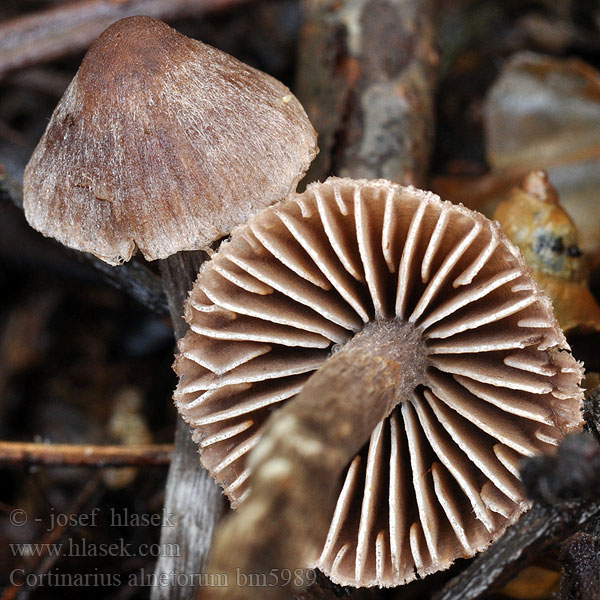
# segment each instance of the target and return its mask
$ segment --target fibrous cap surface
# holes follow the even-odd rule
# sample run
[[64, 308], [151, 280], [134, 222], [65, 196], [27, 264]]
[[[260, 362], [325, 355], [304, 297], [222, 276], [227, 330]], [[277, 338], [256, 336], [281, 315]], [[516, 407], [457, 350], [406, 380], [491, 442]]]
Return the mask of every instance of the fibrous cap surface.
[[281, 199], [293, 190], [317, 151], [315, 133], [301, 105], [282, 83], [214, 48], [184, 36], [158, 20], [147, 17], [129, 17], [110, 26], [89, 49], [78, 72], [55, 111], [46, 130], [27, 167], [24, 184], [24, 206], [27, 219], [34, 228], [68, 246], [92, 253], [113, 265], [128, 260], [138, 247], [148, 260], [166, 257], [178, 251], [202, 249], [226, 234], [261, 208]]

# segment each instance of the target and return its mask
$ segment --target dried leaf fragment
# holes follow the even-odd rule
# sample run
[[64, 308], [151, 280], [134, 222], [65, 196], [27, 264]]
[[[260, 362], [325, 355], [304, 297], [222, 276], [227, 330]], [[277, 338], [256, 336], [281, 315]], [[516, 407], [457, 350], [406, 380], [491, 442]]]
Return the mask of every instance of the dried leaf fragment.
[[588, 287], [587, 278], [589, 273], [576, 228], [572, 220], [559, 204], [557, 194], [543, 171], [532, 171], [523, 181], [519, 188], [514, 188], [508, 198], [499, 203], [493, 217], [499, 222], [508, 238], [519, 247], [532, 269], [533, 277], [552, 301], [556, 316], [564, 331], [570, 331], [575, 329], [600, 331], [600, 308]]

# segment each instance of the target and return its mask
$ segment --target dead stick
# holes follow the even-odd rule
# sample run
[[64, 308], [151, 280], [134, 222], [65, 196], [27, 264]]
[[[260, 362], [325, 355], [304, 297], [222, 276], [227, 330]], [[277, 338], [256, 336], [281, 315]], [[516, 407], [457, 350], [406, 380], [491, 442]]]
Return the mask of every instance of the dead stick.
[[74, 444], [33, 443], [0, 441], [0, 465], [7, 465], [81, 466], [101, 467], [148, 466], [158, 466], [170, 464], [173, 446], [169, 444], [152, 444], [132, 446], [109, 446]]
[[533, 507], [505, 532], [503, 536], [484, 552], [476, 557], [460, 574], [446, 584], [442, 590], [433, 596], [433, 600], [478, 600], [498, 589], [521, 569], [550, 548], [557, 546], [582, 527], [591, 519], [600, 516], [600, 504], [598, 500], [600, 472], [600, 448], [595, 434], [597, 425], [600, 421], [599, 388], [587, 393], [584, 415], [589, 433], [568, 436], [561, 442], [556, 453], [526, 459], [521, 469], [521, 477], [529, 497], [536, 501]]
[[596, 502], [588, 502], [575, 501], [556, 506], [536, 505], [516, 523], [491, 547], [472, 561], [466, 569], [445, 585], [443, 589], [433, 596], [433, 600], [477, 600], [489, 596], [493, 591], [498, 589], [522, 568], [552, 546], [564, 540], [592, 518], [600, 514], [600, 504]]
[[437, 70], [437, 54], [435, 50], [434, 0], [348, 0], [342, 4], [336, 0], [305, 0], [304, 7], [306, 16], [301, 38], [297, 93], [319, 135], [320, 153], [309, 171], [308, 180], [324, 179], [329, 174], [359, 178], [386, 178], [398, 183], [422, 186], [425, 182], [434, 135], [434, 94]]
[[87, 0], [68, 4], [13, 19], [0, 25], [0, 78], [10, 71], [60, 58], [74, 52], [84, 50], [105, 29], [116, 20], [129, 16], [141, 14], [162, 19], [170, 19], [190, 15], [198, 15], [240, 4], [245, 0]]

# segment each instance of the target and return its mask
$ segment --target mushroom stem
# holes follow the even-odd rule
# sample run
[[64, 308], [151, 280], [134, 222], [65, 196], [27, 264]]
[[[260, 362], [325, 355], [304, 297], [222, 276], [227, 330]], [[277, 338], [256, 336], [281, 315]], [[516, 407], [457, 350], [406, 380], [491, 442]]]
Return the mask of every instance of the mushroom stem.
[[249, 588], [246, 582], [265, 583], [259, 595], [266, 599], [288, 598], [293, 591], [309, 583], [307, 575], [302, 576], [302, 568], [316, 560], [325, 540], [338, 495], [343, 471], [353, 457], [367, 441], [378, 423], [391, 413], [394, 407], [422, 381], [426, 369], [425, 352], [419, 352], [420, 333], [412, 324], [393, 320], [379, 320], [369, 324], [326, 362], [307, 382], [300, 393], [269, 419], [261, 440], [249, 458], [251, 471], [250, 494], [240, 507], [217, 530], [209, 563], [211, 572], [227, 580], [227, 587], [205, 590], [207, 599], [225, 597], [238, 600], [256, 597], [256, 584]]
[[[168, 573], [191, 572], [204, 567], [213, 533], [224, 507], [221, 494], [207, 472], [200, 464], [195, 446], [190, 438], [188, 425], [180, 418], [176, 425], [174, 446], [167, 480], [164, 509], [167, 514], [177, 515], [175, 523], [164, 523], [161, 532], [160, 543], [164, 545], [170, 544], [180, 550], [176, 553], [166, 552], [160, 554], [157, 560], [154, 575], [158, 581]], [[162, 281], [168, 301], [175, 337], [178, 341], [185, 334], [185, 323], [182, 316], [183, 305], [198, 270], [204, 259], [202, 251], [191, 252], [179, 252], [159, 262]], [[154, 586], [151, 593], [152, 600], [168, 599], [173, 600], [188, 598], [189, 594], [185, 586]]]

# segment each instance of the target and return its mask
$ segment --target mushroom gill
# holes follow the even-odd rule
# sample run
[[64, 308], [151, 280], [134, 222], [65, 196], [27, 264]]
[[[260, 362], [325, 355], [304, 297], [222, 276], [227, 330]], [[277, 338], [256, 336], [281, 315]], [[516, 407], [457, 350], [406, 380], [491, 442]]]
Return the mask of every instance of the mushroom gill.
[[540, 292], [518, 250], [503, 236], [497, 223], [429, 193], [387, 182], [331, 178], [262, 211], [236, 230], [202, 269], [188, 301], [185, 315], [191, 329], [182, 341], [175, 367], [180, 379], [174, 398], [178, 409], [191, 426], [203, 461], [236, 508], [249, 494], [247, 456], [261, 438], [262, 426], [271, 413], [299, 392], [311, 374], [339, 349], [367, 334], [371, 343], [402, 360], [399, 403], [372, 433], [369, 441], [348, 465], [324, 547], [314, 563], [338, 584], [360, 586], [395, 586], [448, 567], [457, 557], [469, 557], [486, 547], [528, 507], [517, 476], [520, 458], [551, 450], [566, 433], [581, 426], [581, 368], [571, 354], [546, 297]]

